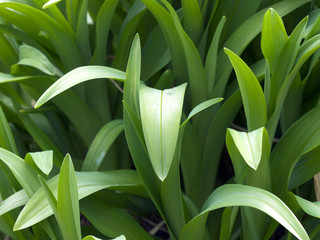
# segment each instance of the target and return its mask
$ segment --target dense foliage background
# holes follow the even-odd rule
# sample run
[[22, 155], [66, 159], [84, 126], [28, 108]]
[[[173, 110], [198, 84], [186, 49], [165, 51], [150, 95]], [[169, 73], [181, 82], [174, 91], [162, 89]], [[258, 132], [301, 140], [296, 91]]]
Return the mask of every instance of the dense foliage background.
[[319, 239], [320, 221], [320, 176], [320, 83], [319, 79], [320, 33], [320, 2], [309, 0], [129, 0], [18, 0], [0, 2], [0, 234], [3, 239], [144, 239]]

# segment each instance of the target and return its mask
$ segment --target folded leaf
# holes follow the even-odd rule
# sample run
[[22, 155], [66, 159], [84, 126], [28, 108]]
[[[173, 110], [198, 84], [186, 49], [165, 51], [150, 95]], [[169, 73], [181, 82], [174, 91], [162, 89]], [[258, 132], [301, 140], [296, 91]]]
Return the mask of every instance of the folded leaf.
[[267, 133], [266, 129], [263, 127], [248, 133], [244, 132], [239, 132], [235, 130], [232, 129], [228, 129], [228, 133], [230, 134], [235, 144], [243, 158], [249, 166], [255, 170], [257, 170], [258, 167], [262, 156], [263, 135]]
[[158, 177], [163, 181], [166, 177], [169, 171], [174, 155], [178, 137], [181, 116], [186, 83], [177, 87], [163, 91], [147, 87], [143, 85], [140, 88], [140, 109], [142, 125], [148, 151], [152, 165]]

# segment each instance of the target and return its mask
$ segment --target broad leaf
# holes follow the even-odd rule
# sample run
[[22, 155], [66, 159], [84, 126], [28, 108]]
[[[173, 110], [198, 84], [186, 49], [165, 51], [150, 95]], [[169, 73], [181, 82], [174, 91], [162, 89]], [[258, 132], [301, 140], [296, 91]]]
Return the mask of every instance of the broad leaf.
[[248, 133], [244, 132], [240, 132], [232, 129], [228, 129], [228, 133], [230, 134], [235, 144], [243, 158], [249, 166], [255, 170], [258, 168], [262, 155], [263, 135], [267, 133], [266, 129], [263, 127]]
[[147, 147], [152, 165], [158, 177], [163, 181], [169, 172], [175, 151], [178, 137], [181, 115], [186, 84], [181, 85], [181, 86], [169, 89], [163, 91], [147, 87], [143, 85], [140, 88], [140, 108], [142, 125]]
[[276, 64], [279, 58], [281, 52], [288, 39], [288, 37], [281, 18], [274, 9], [269, 9], [266, 13], [263, 20], [261, 39], [261, 48], [265, 58], [268, 62], [270, 67], [271, 72], [273, 72]]
[[196, 239], [203, 239], [205, 231], [205, 223], [209, 212], [222, 207], [239, 206], [243, 206], [252, 207], [264, 212], [276, 220], [280, 223], [299, 239], [305, 240], [309, 239], [308, 235], [299, 221], [287, 206], [277, 197], [271, 193], [255, 187], [240, 185], [227, 184], [215, 190], [210, 196], [202, 208], [202, 212], [185, 225], [181, 233], [180, 238], [181, 240]]
[[[115, 170], [117, 171], [101, 172], [76, 172], [76, 180], [78, 187], [78, 194], [79, 200], [93, 193], [106, 188], [119, 189], [119, 190], [132, 192], [140, 195], [145, 195], [144, 189], [142, 188], [140, 180], [138, 176], [135, 171], [129, 170]], [[33, 225], [50, 216], [54, 213], [53, 212], [46, 197], [44, 190], [41, 187], [32, 197], [23, 209], [20, 214], [15, 224], [15, 230], [26, 228]], [[57, 199], [58, 185], [58, 176], [55, 176], [47, 182], [47, 184], [54, 195]]]
[[47, 175], [51, 172], [53, 165], [53, 151], [49, 150], [51, 151], [44, 151], [40, 152], [28, 153], [25, 158], [25, 160], [28, 164], [32, 166], [33, 163], [44, 173]]

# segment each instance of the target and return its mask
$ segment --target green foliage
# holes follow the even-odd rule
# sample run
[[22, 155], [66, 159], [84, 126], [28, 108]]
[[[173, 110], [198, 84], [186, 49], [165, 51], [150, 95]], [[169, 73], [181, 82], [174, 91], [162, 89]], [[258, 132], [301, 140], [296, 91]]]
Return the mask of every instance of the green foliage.
[[317, 239], [320, 228], [319, 215], [320, 184], [315, 176], [320, 170], [319, 158], [320, 154], [320, 85], [318, 80], [320, 48], [320, 20], [319, 1], [304, 0], [262, 1], [156, 0], [101, 0], [1, 1], [0, 9], [0, 237], [20, 240], [73, 239], [177, 239], [269, 239], [276, 231], [280, 223], [287, 231], [282, 238]]

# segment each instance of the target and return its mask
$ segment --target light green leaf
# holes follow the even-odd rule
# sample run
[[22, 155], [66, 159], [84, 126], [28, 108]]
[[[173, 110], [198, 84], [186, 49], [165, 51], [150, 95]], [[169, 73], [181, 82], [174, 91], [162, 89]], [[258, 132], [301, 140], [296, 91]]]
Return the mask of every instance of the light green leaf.
[[42, 188], [44, 191], [47, 199], [53, 212], [58, 223], [60, 228], [61, 228], [61, 222], [59, 218], [58, 209], [57, 200], [48, 186], [45, 180], [39, 175], [38, 174], [38, 178]]
[[302, 198], [296, 195], [291, 192], [289, 192], [287, 193], [291, 196], [288, 198], [294, 198], [297, 203], [302, 209], [304, 212], [311, 216], [318, 218], [320, 218], [320, 202], [312, 202]]
[[[110, 188], [117, 189], [123, 191], [128, 191], [137, 194], [141, 195], [145, 195], [145, 193], [140, 180], [138, 176], [135, 171], [129, 170], [114, 170], [116, 171], [102, 172], [76, 172], [76, 180], [78, 187], [78, 194], [79, 200], [93, 193], [106, 188]], [[31, 198], [21, 212], [15, 224], [15, 230], [26, 228], [35, 224], [52, 215], [53, 213], [45, 194], [44, 190], [41, 187]], [[55, 176], [47, 182], [47, 184], [56, 198], [57, 198], [58, 186], [58, 176]]]
[[263, 92], [259, 82], [251, 70], [241, 58], [231, 51], [227, 49], [225, 49], [226, 54], [228, 55], [236, 73], [239, 86], [241, 93], [243, 103], [247, 121], [248, 131], [252, 131], [264, 126], [267, 121], [267, 113], [266, 104]]
[[81, 239], [80, 214], [78, 196], [78, 192], [77, 183], [72, 161], [70, 156], [71, 155], [67, 154], [63, 161], [60, 172], [58, 183], [57, 206], [57, 213], [60, 221], [62, 234], [64, 239], [77, 240]]
[[271, 72], [273, 72], [282, 50], [287, 42], [288, 38], [286, 31], [281, 18], [274, 9], [270, 8], [266, 13], [263, 20], [261, 39], [261, 47], [263, 54], [265, 58], [268, 62], [270, 67]]
[[193, 116], [209, 107], [223, 100], [223, 98], [213, 98], [215, 99], [210, 99], [202, 103], [201, 103], [194, 108], [192, 110], [189, 114], [187, 118], [181, 125], [182, 128]]
[[47, 175], [51, 172], [53, 165], [53, 151], [49, 150], [49, 151], [36, 152], [32, 153], [28, 153], [25, 158], [25, 161], [29, 164], [35, 163], [38, 168], [44, 173]]
[[24, 206], [27, 202], [28, 202], [29, 198], [25, 190], [23, 189], [13, 194], [4, 200], [0, 203], [0, 215], [2, 215], [18, 207]]
[[127, 65], [126, 73], [125, 78], [124, 95], [123, 99], [133, 110], [135, 114], [139, 115], [139, 88], [140, 82], [141, 60], [141, 52], [140, 39], [138, 34], [137, 34], [134, 39], [131, 48]]
[[125, 73], [121, 71], [112, 68], [101, 66], [87, 66], [83, 67], [80, 67], [73, 70], [66, 74], [58, 80], [51, 86], [43, 94], [38, 100], [35, 105], [35, 109], [39, 107], [54, 97], [68, 89], [78, 84], [89, 80], [103, 78], [110, 78], [118, 80], [123, 81], [125, 77]]
[[185, 225], [180, 235], [180, 240], [202, 239], [205, 231], [205, 223], [209, 212], [218, 208], [234, 206], [241, 206], [252, 207], [264, 212], [276, 220], [291, 232], [295, 236], [299, 239], [307, 240], [310, 239], [308, 235], [299, 221], [291, 211], [278, 197], [267, 191], [254, 187], [242, 185], [227, 184], [220, 187], [213, 192], [202, 207], [202, 212]]
[[22, 159], [16, 155], [4, 149], [0, 148], [0, 158], [10, 169], [18, 181], [25, 190], [28, 196], [31, 197], [37, 190], [40, 186], [39, 182], [37, 180], [37, 175], [35, 171]]
[[45, 9], [50, 8], [50, 7], [55, 5], [62, 0], [50, 0], [44, 4], [42, 8]]
[[227, 132], [231, 135], [234, 142], [239, 151], [243, 158], [249, 166], [255, 170], [258, 168], [262, 155], [263, 134], [267, 134], [266, 128], [262, 127], [258, 129], [248, 133], [244, 132], [240, 132], [229, 128]]
[[[88, 235], [90, 236], [86, 236], [86, 237], [82, 239], [85, 240], [102, 240], [102, 239], [95, 237], [91, 235]], [[126, 237], [123, 235], [120, 236], [113, 239], [114, 240], [126, 240]]]
[[18, 64], [20, 65], [24, 65], [36, 68], [46, 74], [51, 75], [56, 75], [60, 76], [63, 75], [61, 71], [53, 65], [45, 55], [39, 50], [33, 47], [26, 45], [21, 45], [19, 48], [19, 60]]
[[140, 108], [142, 125], [148, 151], [154, 169], [158, 177], [163, 181], [166, 177], [170, 169], [176, 147], [178, 136], [184, 96], [186, 84], [184, 84], [177, 87], [163, 91], [147, 87], [148, 86], [141, 85], [140, 90]]
[[110, 147], [118, 136], [122, 132], [124, 128], [123, 124], [123, 120], [113, 120], [105, 125], [97, 134], [90, 147], [84, 160], [83, 166], [82, 167], [82, 171], [97, 171], [99, 168]]

